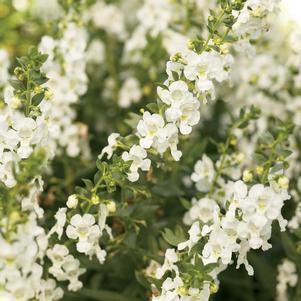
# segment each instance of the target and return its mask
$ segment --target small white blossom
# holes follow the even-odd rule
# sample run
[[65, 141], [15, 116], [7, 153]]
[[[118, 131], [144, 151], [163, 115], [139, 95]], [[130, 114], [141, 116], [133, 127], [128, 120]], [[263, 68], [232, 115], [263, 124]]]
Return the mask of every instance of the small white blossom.
[[204, 192], [209, 191], [211, 183], [213, 180], [215, 173], [214, 166], [212, 161], [208, 156], [204, 154], [202, 157], [202, 160], [197, 161], [194, 168], [194, 172], [191, 176], [192, 181], [196, 182], [196, 187], [199, 191]]
[[120, 134], [118, 133], [113, 133], [109, 135], [108, 140], [108, 145], [105, 147], [103, 149], [101, 153], [98, 157], [101, 160], [103, 158], [104, 154], [107, 154], [107, 158], [110, 159], [111, 159], [112, 156], [114, 151], [117, 147], [117, 140], [120, 136]]
[[132, 161], [130, 168], [130, 172], [128, 175], [128, 179], [133, 182], [137, 181], [139, 179], [139, 175], [138, 170], [140, 169], [144, 171], [148, 171], [150, 169], [151, 163], [150, 159], [147, 159], [147, 153], [144, 148], [138, 145], [133, 145], [130, 150], [129, 152], [123, 152], [122, 157], [123, 161]]
[[100, 235], [100, 230], [99, 226], [95, 223], [95, 219], [93, 215], [89, 214], [85, 214], [82, 216], [78, 214], [71, 217], [70, 224], [66, 229], [66, 233], [67, 237], [72, 238], [70, 239], [78, 240], [76, 247], [77, 247], [78, 252], [88, 254], [93, 250], [96, 242], [98, 242]]

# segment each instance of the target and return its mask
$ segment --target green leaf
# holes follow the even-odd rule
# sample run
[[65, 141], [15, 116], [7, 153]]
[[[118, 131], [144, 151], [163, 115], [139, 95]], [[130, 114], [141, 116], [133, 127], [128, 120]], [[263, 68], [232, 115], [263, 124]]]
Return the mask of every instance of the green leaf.
[[183, 207], [187, 210], [189, 210], [191, 207], [191, 202], [187, 200], [186, 199], [181, 197], [180, 200], [181, 203]]
[[153, 113], [158, 113], [158, 107], [157, 103], [151, 103], [146, 105], [147, 109]]
[[265, 144], [269, 144], [274, 142], [274, 138], [272, 134], [269, 132], [265, 132], [260, 138], [263, 143]]
[[170, 229], [166, 228], [163, 230], [165, 231], [161, 233], [163, 237], [166, 242], [173, 246], [177, 246], [177, 245], [185, 240], [185, 238], [181, 235], [174, 234]]
[[43, 100], [44, 96], [44, 92], [37, 94], [32, 98], [32, 104], [36, 106], [39, 105], [42, 100]]
[[263, 164], [267, 160], [265, 156], [259, 153], [254, 153], [253, 156], [253, 160], [259, 165]]
[[130, 114], [129, 112], [129, 119], [128, 117], [125, 121], [125, 123], [133, 129], [136, 129], [138, 123], [141, 119], [141, 116], [137, 114], [131, 112]]
[[19, 91], [19, 90], [24, 91], [25, 89], [25, 87], [22, 81], [18, 80], [9, 80], [10, 85], [16, 90]]

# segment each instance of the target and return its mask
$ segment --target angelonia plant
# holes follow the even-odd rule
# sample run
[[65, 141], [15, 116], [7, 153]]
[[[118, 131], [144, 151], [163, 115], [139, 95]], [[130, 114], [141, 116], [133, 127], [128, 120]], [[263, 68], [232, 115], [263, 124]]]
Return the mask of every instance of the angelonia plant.
[[74, 301], [78, 300], [121, 301], [301, 301], [301, 163], [301, 28], [283, 18], [281, 0], [52, 0], [2, 0], [0, 7], [0, 301]]

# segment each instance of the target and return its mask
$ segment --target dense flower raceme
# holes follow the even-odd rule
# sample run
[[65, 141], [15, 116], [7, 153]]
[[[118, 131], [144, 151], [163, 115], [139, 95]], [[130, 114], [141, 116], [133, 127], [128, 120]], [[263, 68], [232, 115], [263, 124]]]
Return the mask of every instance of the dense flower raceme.
[[[7, 204], [3, 204], [6, 216], [0, 218], [1, 230], [1, 241], [0, 264], [1, 268], [0, 279], [2, 289], [0, 295], [7, 300], [30, 300], [34, 298], [41, 300], [60, 300], [63, 295], [63, 290], [57, 287], [56, 281], [64, 282], [68, 280], [68, 290], [76, 291], [82, 287], [79, 277], [86, 270], [80, 267], [80, 263], [60, 241], [63, 235], [74, 242], [79, 253], [83, 253], [90, 258], [95, 255], [102, 264], [106, 253], [99, 247], [99, 239], [105, 229], [110, 235], [110, 229], [105, 223], [108, 212], [106, 205], [100, 205], [97, 221], [94, 216], [90, 214], [79, 215], [67, 213], [67, 208], [61, 208], [55, 215], [56, 222], [52, 229], [48, 232], [37, 223], [43, 215], [43, 210], [38, 203], [38, 196], [44, 187], [41, 178], [41, 170], [47, 165], [47, 161], [53, 158], [55, 151], [53, 144], [49, 143], [52, 139], [48, 121], [48, 115], [43, 112], [43, 102], [50, 102], [46, 98], [37, 106], [26, 104], [25, 115], [21, 110], [17, 110], [15, 105], [22, 106], [23, 98], [15, 91], [10, 88], [5, 89], [5, 100], [6, 104], [3, 110], [3, 123], [4, 133], [10, 135], [10, 139], [4, 141], [12, 144], [3, 146], [3, 157], [11, 156], [5, 168], [2, 181], [6, 186], [6, 192], [9, 196]], [[27, 65], [25, 71], [31, 74], [30, 66], [42, 62], [47, 58], [35, 50], [31, 50], [29, 57], [20, 58], [20, 62]], [[76, 208], [77, 200], [75, 196], [71, 196], [66, 204], [71, 208]], [[50, 259], [51, 265], [47, 269], [51, 277], [44, 278], [44, 264]], [[27, 78], [28, 82], [36, 84], [34, 80]], [[48, 88], [43, 88], [45, 93], [49, 93]], [[71, 223], [67, 226], [67, 215]], [[26, 90], [24, 94], [32, 97]], [[19, 68], [18, 72], [22, 74], [23, 70]], [[40, 79], [44, 79], [42, 72]], [[33, 117], [27, 117], [28, 113]], [[33, 90], [38, 91], [35, 86]], [[30, 59], [34, 60], [26, 63]]]
[[51, 80], [46, 84], [53, 93], [52, 100], [46, 104], [42, 106], [43, 113], [49, 118], [49, 129], [51, 134], [51, 138], [60, 146], [66, 149], [67, 154], [72, 157], [78, 156], [80, 152], [87, 152], [85, 144], [85, 139], [87, 136], [87, 129], [85, 125], [75, 123], [76, 114], [73, 106], [86, 91], [88, 82], [86, 74], [86, 63], [87, 33], [84, 28], [71, 21], [67, 21], [66, 24], [60, 24], [63, 26], [62, 37], [56, 40], [49, 36], [43, 36], [40, 46], [40, 50], [49, 55], [49, 57], [44, 67], [44, 71], [46, 71]]
[[[180, 47], [181, 51], [172, 56], [172, 60], [167, 63], [167, 70], [168, 78], [165, 82], [165, 87], [158, 87], [159, 105], [158, 113], [153, 113], [145, 111], [142, 118], [138, 123], [137, 128], [137, 134], [140, 146], [134, 144], [129, 152], [124, 152], [123, 157], [125, 161], [133, 161], [129, 175], [130, 181], [137, 181], [139, 177], [138, 169], [149, 170], [150, 166], [150, 162], [147, 158], [147, 150], [151, 148], [162, 156], [168, 150], [170, 150], [172, 157], [177, 161], [181, 158], [181, 153], [177, 148], [179, 140], [179, 133], [186, 135], [190, 134], [193, 126], [199, 123], [200, 117], [199, 109], [201, 100], [206, 103], [208, 98], [215, 98], [215, 93], [214, 82], [223, 82], [229, 78], [229, 69], [233, 62], [233, 57], [221, 46], [224, 46], [223, 41], [219, 36], [214, 36], [216, 30], [220, 27], [223, 17], [227, 13], [222, 8], [219, 17], [210, 17], [214, 20], [212, 32], [209, 36], [206, 42], [204, 40], [200, 51], [197, 51], [197, 41], [191, 41], [188, 49], [186, 43]], [[239, 10], [243, 10], [246, 19], [240, 23], [246, 26], [255, 19], [260, 19], [268, 12], [274, 9], [278, 1], [272, 2], [267, 7], [265, 3], [255, 3], [257, 4], [247, 2], [233, 9], [230, 5], [230, 15], [233, 19], [230, 29], [235, 24], [235, 15], [238, 11], [238, 17], [236, 20], [240, 20]], [[218, 52], [208, 47], [215, 45], [217, 37], [219, 40], [218, 44], [220, 52]], [[260, 32], [261, 28], [258, 24], [258, 29], [254, 26], [250, 26], [250, 33]], [[239, 32], [238, 39], [245, 40], [246, 32]], [[242, 9], [250, 4], [252, 9], [244, 10]], [[260, 11], [261, 15], [257, 16], [255, 11]], [[228, 31], [226, 28], [223, 34], [227, 35]]]
[[[73, 23], [69, 22], [60, 40], [54, 40], [49, 36], [42, 38], [42, 46], [48, 50], [49, 58], [45, 68], [53, 79], [46, 84], [47, 78], [39, 69], [48, 57], [30, 49], [28, 56], [19, 59], [20, 66], [15, 69], [16, 78], [11, 81], [14, 90], [7, 85], [4, 90], [4, 105], [1, 116], [1, 133], [2, 137], [1, 158], [1, 181], [6, 187], [9, 198], [3, 206], [7, 217], [1, 217], [1, 247], [0, 264], [1, 268], [0, 279], [2, 289], [0, 293], [1, 299], [9, 301], [36, 299], [46, 301], [62, 299], [63, 290], [57, 287], [56, 281], [69, 281], [68, 290], [75, 291], [80, 289], [83, 285], [77, 278], [86, 270], [80, 267], [80, 261], [72, 256], [64, 245], [48, 243], [54, 240], [53, 235], [57, 233], [57, 239], [61, 239], [66, 221], [66, 208], [61, 209], [55, 216], [57, 222], [48, 234], [43, 228], [38, 225], [38, 221], [43, 215], [43, 210], [38, 203], [38, 196], [42, 189], [41, 171], [48, 161], [58, 154], [58, 143], [64, 146], [68, 145], [67, 153], [71, 156], [77, 156], [79, 152], [79, 136], [83, 130], [79, 131], [79, 127], [72, 124], [75, 117], [71, 104], [78, 100], [78, 95], [82, 95], [86, 89], [85, 63], [83, 59], [86, 47], [85, 33]], [[76, 231], [80, 231], [79, 235], [81, 246], [86, 242], [84, 253], [92, 257], [95, 253], [102, 263], [105, 255], [98, 245], [98, 240], [104, 227], [106, 215], [103, 210], [99, 217], [99, 223], [93, 227], [94, 233], [87, 232], [84, 236], [84, 227], [89, 228], [90, 224], [85, 223], [87, 219], [95, 219], [90, 215], [84, 215], [82, 223], [75, 217], [71, 220], [74, 230], [68, 227], [68, 235], [73, 239], [77, 238]], [[62, 76], [60, 62], [55, 60], [54, 51], [69, 59], [64, 65], [64, 73], [68, 73], [68, 77]], [[52, 264], [49, 269], [50, 277], [44, 278], [44, 263], [49, 259]], [[3, 81], [7, 75], [4, 69], [8, 67], [9, 63], [3, 60]], [[78, 42], [78, 34], [82, 34], [83, 39]], [[67, 98], [66, 91], [70, 91]]]
[[[7, 196], [5, 205], [3, 204], [6, 216], [1, 216], [0, 222], [1, 226], [1, 246], [0, 263], [1, 269], [0, 278], [2, 289], [0, 293], [2, 298], [6, 300], [29, 300], [36, 297], [42, 300], [57, 300], [62, 297], [62, 289], [56, 289], [55, 281], [50, 278], [44, 280], [42, 263], [47, 247], [47, 237], [43, 228], [38, 225], [37, 219], [43, 215], [43, 211], [38, 204], [38, 194], [42, 189], [42, 182], [40, 173], [48, 158], [52, 158], [54, 153], [53, 147], [47, 144], [49, 133], [45, 116], [39, 114], [35, 115], [33, 108], [30, 104], [34, 98], [32, 90], [37, 91], [36, 88], [41, 81], [45, 82], [45, 76], [39, 73], [39, 68], [46, 58], [35, 50], [31, 50], [28, 56], [20, 59], [23, 68], [16, 69], [19, 75], [26, 73], [26, 79], [29, 90], [13, 91], [10, 87], [5, 88], [4, 97], [5, 105], [2, 109], [2, 122], [3, 134], [10, 135], [2, 141], [6, 143], [2, 148], [2, 158], [7, 160], [2, 162], [2, 177], [1, 182], [5, 185], [3, 188]], [[25, 113], [16, 109], [25, 104]], [[31, 78], [32, 73], [36, 75], [35, 79]], [[34, 70], [32, 66], [37, 66]], [[25, 218], [22, 220], [23, 213]], [[38, 105], [35, 109], [39, 109]]]
[[[286, 118], [293, 121], [296, 126], [295, 133], [291, 139], [294, 152], [290, 158], [291, 166], [289, 171], [292, 178], [299, 175], [301, 168], [299, 157], [300, 153], [298, 146], [300, 119], [300, 107], [301, 103], [300, 94], [300, 28], [294, 24], [293, 30], [288, 32], [284, 31], [285, 39], [281, 34], [277, 39], [274, 33], [279, 31], [279, 21], [271, 25], [272, 34], [262, 39], [262, 44], [268, 45], [268, 52], [265, 46], [257, 46], [257, 55], [253, 55], [251, 60], [241, 56], [237, 57], [239, 68], [234, 68], [232, 77], [232, 81], [234, 85], [229, 94], [224, 95], [228, 106], [234, 111], [238, 109], [237, 103], [242, 104], [240, 106], [253, 104], [258, 105], [262, 108], [263, 116], [256, 132], [253, 136], [253, 140], [267, 130], [270, 117], [282, 118]], [[239, 142], [239, 148], [247, 154], [245, 159], [251, 158], [251, 154], [254, 153], [254, 148], [242, 136]], [[289, 227], [292, 231], [297, 229], [300, 223], [300, 206], [297, 202], [296, 207], [296, 213], [289, 223]], [[288, 58], [285, 53], [287, 49], [292, 52], [292, 57]], [[277, 51], [274, 49], [279, 49], [281, 44], [283, 51]], [[300, 198], [296, 195], [296, 202]], [[235, 101], [232, 100], [235, 96]]]
[[[191, 180], [196, 183], [196, 189], [202, 193], [202, 198], [193, 198], [191, 207], [183, 218], [183, 223], [190, 226], [188, 233], [189, 238], [175, 245], [176, 249], [167, 249], [163, 266], [157, 268], [156, 277], [162, 280], [161, 292], [153, 300], [165, 300], [169, 298], [176, 300], [193, 300], [197, 298], [201, 300], [208, 300], [211, 294], [216, 291], [218, 283], [217, 275], [237, 258], [237, 268], [244, 264], [249, 275], [253, 275], [254, 271], [247, 259], [248, 253], [252, 250], [261, 249], [265, 251], [272, 247], [269, 241], [272, 234], [272, 222], [277, 220], [282, 232], [286, 228], [287, 222], [282, 216], [281, 211], [285, 202], [291, 198], [288, 192], [288, 179], [284, 176], [282, 171], [274, 173], [273, 168], [268, 168], [269, 175], [267, 183], [261, 183], [261, 172], [259, 172], [258, 182], [254, 182], [252, 174], [241, 161], [232, 158], [242, 157], [235, 154], [229, 154], [225, 152], [215, 164], [208, 156], [204, 155], [195, 165], [195, 169], [191, 176]], [[197, 286], [193, 286], [193, 282], [187, 280], [182, 265], [187, 259], [195, 268], [194, 277], [197, 277], [199, 267], [205, 272]], [[245, 122], [243, 120], [232, 127], [232, 133]], [[166, 276], [168, 271], [173, 276]], [[239, 180], [229, 180], [237, 177]]]

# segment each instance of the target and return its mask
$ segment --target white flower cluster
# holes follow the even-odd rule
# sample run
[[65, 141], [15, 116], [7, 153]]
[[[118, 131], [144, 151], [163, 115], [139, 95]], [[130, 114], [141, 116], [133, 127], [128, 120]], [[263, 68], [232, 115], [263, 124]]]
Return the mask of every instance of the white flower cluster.
[[280, 0], [247, 0], [242, 11], [237, 14], [233, 15], [238, 18], [236, 23], [234, 24], [233, 29], [234, 33], [241, 37], [240, 43], [238, 43], [237, 48], [241, 50], [243, 49], [248, 52], [252, 51], [252, 47], [249, 41], [250, 39], [257, 38], [263, 30], [268, 27], [266, 16], [270, 13], [274, 11], [279, 8]]
[[[225, 54], [212, 51], [205, 51], [199, 54], [187, 48], [187, 45], [182, 45], [182, 51], [174, 55], [172, 60], [167, 63], [167, 70], [168, 78], [165, 82], [167, 89], [161, 88], [158, 89], [158, 95], [162, 102], [167, 105], [163, 113], [157, 114], [152, 114], [148, 111], [144, 112], [142, 119], [139, 122], [137, 128], [137, 134], [140, 140], [140, 148], [135, 144], [129, 152], [124, 152], [123, 157], [125, 161], [133, 161], [129, 175], [129, 181], [137, 181], [139, 177], [138, 169], [147, 170], [150, 168], [150, 162], [147, 158], [147, 154], [146, 150], [152, 147], [162, 156], [169, 148], [174, 159], [177, 161], [181, 158], [181, 152], [176, 148], [179, 140], [179, 132], [184, 135], [190, 134], [192, 126], [197, 124], [200, 119], [200, 114], [198, 111], [200, 105], [198, 99], [202, 97], [205, 103], [208, 97], [215, 98], [215, 93], [214, 82], [223, 82], [229, 78], [229, 71], [233, 61], [233, 57], [229, 54]], [[257, 1], [256, 8], [265, 8], [269, 12], [279, 0], [275, 0], [267, 7], [261, 3], [263, 1]], [[193, 83], [195, 87], [191, 93], [186, 82]], [[180, 78], [184, 78], [185, 80], [176, 80], [175, 73]], [[257, 30], [261, 30], [260, 26]], [[262, 19], [262, 16], [257, 17]], [[250, 1], [245, 4], [248, 5]]]
[[[49, 60], [46, 64], [45, 69], [51, 79], [47, 84], [48, 90], [45, 94], [45, 98], [38, 106], [38, 110], [42, 113], [37, 117], [28, 117], [19, 110], [21, 102], [13, 93], [12, 88], [6, 87], [4, 91], [4, 98], [5, 106], [1, 109], [0, 154], [0, 180], [9, 188], [14, 187], [17, 183], [13, 174], [19, 172], [18, 163], [41, 149], [45, 150], [45, 163], [59, 151], [57, 145], [67, 148], [67, 153], [71, 156], [76, 156], [80, 153], [81, 136], [86, 136], [85, 128], [74, 124], [75, 114], [74, 110], [71, 106], [85, 93], [87, 86], [87, 77], [85, 73], [85, 61], [86, 35], [85, 31], [73, 23], [67, 23], [61, 39], [55, 40], [47, 36], [43, 37], [41, 44], [41, 49], [49, 54]], [[16, 197], [22, 211], [27, 211], [27, 217], [23, 220], [18, 212], [12, 212], [9, 216], [0, 218], [1, 230], [0, 240], [1, 244], [0, 259], [0, 300], [13, 301], [19, 300], [26, 301], [34, 299], [45, 301], [61, 300], [64, 291], [57, 287], [56, 281], [69, 281], [68, 289], [74, 291], [80, 289], [82, 285], [78, 278], [84, 271], [80, 266], [79, 261], [69, 254], [66, 247], [59, 245], [51, 246], [47, 241], [55, 232], [61, 240], [67, 219], [66, 208], [59, 209], [55, 217], [57, 222], [48, 234], [38, 224], [38, 219], [43, 216], [43, 210], [38, 203], [38, 195], [42, 190], [43, 183], [40, 175], [33, 175], [34, 179], [30, 182], [29, 195]], [[90, 256], [96, 254], [100, 261], [104, 260], [105, 253], [96, 245], [103, 229], [110, 229], [104, 224], [107, 213], [102, 212], [100, 219], [99, 231], [93, 242], [91, 234], [85, 242], [91, 244], [90, 251], [87, 246], [84, 253]], [[52, 262], [49, 272], [54, 278], [44, 278], [44, 262], [47, 256]], [[75, 222], [82, 244], [84, 240], [82, 230], [83, 225]], [[63, 56], [65, 60], [62, 67], [60, 60]], [[74, 237], [76, 231], [71, 230], [70, 235]], [[16, 231], [11, 227], [16, 224]], [[51, 100], [50, 91], [54, 93]], [[58, 52], [62, 57], [58, 58]]]
[[49, 273], [53, 275], [58, 281], [69, 281], [68, 290], [73, 291], [77, 291], [82, 287], [82, 283], [77, 278], [86, 271], [84, 270], [86, 269], [80, 268], [80, 264], [79, 260], [74, 258], [74, 256], [70, 255], [67, 247], [63, 245], [57, 244], [51, 249], [47, 249], [47, 257], [52, 261], [52, 265], [49, 269]]
[[297, 283], [298, 279], [297, 271], [296, 267], [294, 263], [287, 259], [284, 259], [283, 261], [278, 267], [277, 284], [276, 289], [277, 295], [276, 300], [279, 301], [289, 301], [289, 297], [287, 293], [288, 287], [295, 287]]
[[84, 143], [87, 136], [87, 129], [86, 125], [79, 123], [75, 123], [76, 114], [74, 110], [73, 105], [79, 101], [79, 97], [83, 95], [87, 89], [88, 79], [85, 71], [86, 67], [86, 59], [87, 33], [85, 29], [72, 22], [67, 22], [64, 28], [62, 37], [56, 40], [49, 36], [43, 36], [40, 46], [40, 51], [49, 55], [49, 57], [44, 67], [44, 70], [50, 79], [47, 86], [53, 93], [50, 101], [44, 102], [41, 106], [41, 111], [48, 119], [48, 126], [51, 136], [51, 141], [62, 148], [66, 149], [67, 154], [72, 157], [78, 156], [81, 151], [85, 153], [87, 145]]
[[[69, 281], [68, 290], [73, 291], [79, 290], [83, 285], [78, 279], [86, 270], [81, 268], [79, 260], [69, 253], [68, 248], [60, 243], [53, 246], [49, 243], [51, 236], [56, 233], [60, 241], [64, 232], [67, 220], [66, 212], [68, 208], [61, 208], [55, 215], [57, 222], [47, 235], [44, 229], [38, 225], [37, 217], [36, 213], [32, 212], [25, 223], [21, 223], [17, 226], [17, 230], [13, 232], [9, 240], [5, 240], [1, 235], [0, 238], [1, 247], [0, 254], [0, 284], [2, 288], [0, 294], [1, 300], [12, 301], [26, 301], [34, 299], [45, 301], [51, 301], [60, 300], [63, 296], [63, 290], [57, 287], [56, 281]], [[92, 215], [88, 214], [81, 216], [77, 214], [72, 217], [70, 223], [67, 227], [66, 232], [67, 237], [78, 240], [77, 247], [78, 251], [91, 257], [95, 254], [100, 262], [103, 263], [106, 253], [98, 246], [98, 241], [104, 229], [111, 235], [109, 227], [105, 225], [105, 220], [108, 213], [106, 206], [101, 206], [99, 217], [99, 224], [95, 224], [95, 219]], [[50, 278], [44, 279], [44, 263], [46, 255], [52, 264], [47, 271], [55, 278]], [[0, 225], [2, 229], [6, 229], [7, 219], [2, 219]], [[17, 213], [9, 218], [17, 220], [20, 216]]]
[[[177, 147], [179, 139], [179, 132], [184, 135], [190, 134], [192, 130], [192, 126], [196, 125], [200, 119], [200, 112], [198, 111], [200, 104], [198, 100], [189, 90], [187, 84], [182, 80], [172, 82], [168, 89], [158, 88], [158, 94], [161, 100], [167, 106], [164, 116], [155, 113], [155, 114], [145, 111], [142, 118], [137, 125], [137, 135], [139, 139], [140, 146], [134, 145], [129, 152], [124, 152], [123, 157], [125, 161], [133, 160], [130, 170], [129, 178], [131, 181], [135, 181], [139, 179], [138, 169], [149, 170], [151, 163], [149, 159], [146, 159], [147, 155], [146, 149], [154, 148], [161, 156], [169, 149], [174, 160], [178, 161], [182, 154]], [[134, 158], [139, 158], [139, 160], [134, 160]]]
[[[190, 252], [198, 243], [202, 243], [202, 251], [197, 255], [205, 266], [209, 264], [216, 264], [216, 267], [209, 274], [217, 285], [217, 275], [237, 258], [237, 268], [243, 264], [246, 268], [249, 275], [254, 275], [253, 267], [248, 263], [247, 255], [250, 250], [258, 249], [267, 250], [271, 247], [270, 241], [273, 221], [277, 220], [283, 232], [288, 222], [282, 217], [281, 210], [285, 201], [291, 198], [287, 190], [288, 185], [280, 186], [273, 181], [267, 186], [256, 184], [249, 187], [241, 180], [235, 182], [231, 181], [227, 182], [220, 180], [218, 185], [221, 186], [216, 193], [207, 195], [200, 199], [192, 199], [192, 206], [185, 215], [183, 219], [184, 223], [191, 226], [188, 232], [189, 239], [177, 245], [178, 252]], [[210, 281], [205, 281], [204, 286], [200, 289], [185, 286], [177, 265], [179, 259], [177, 253], [174, 249], [167, 249], [163, 266], [157, 269], [156, 278], [161, 279], [167, 271], [175, 272], [175, 277], [165, 279], [162, 286], [162, 291], [160, 297], [152, 297], [155, 301], [172, 300], [202, 300], [208, 300], [210, 295]], [[197, 162], [192, 178], [200, 191], [208, 193], [209, 189], [203, 189], [210, 185], [215, 175], [214, 165], [210, 158], [204, 155], [202, 160]]]
[[229, 78], [229, 69], [233, 63], [233, 59], [232, 55], [228, 54], [222, 54], [214, 51], [206, 52], [199, 54], [191, 50], [187, 49], [181, 52], [180, 54], [176, 54], [186, 63], [184, 64], [177, 62], [169, 61], [167, 64], [167, 72], [168, 76], [167, 83], [174, 80], [173, 74], [178, 74], [179, 76], [183, 76], [189, 81], [195, 83], [195, 90], [198, 96], [203, 96], [205, 103], [208, 97], [214, 99], [215, 97], [214, 81], [221, 83]]
[[[83, 215], [77, 214], [73, 215], [68, 223], [68, 225], [65, 230], [67, 222], [67, 208], [60, 208], [55, 215], [56, 223], [48, 233], [48, 237], [52, 236], [53, 234], [57, 234], [58, 239], [61, 240], [64, 232], [69, 239], [77, 241], [76, 246], [77, 251], [86, 255], [91, 259], [95, 254], [101, 265], [105, 259], [106, 253], [99, 245], [99, 240], [102, 235], [105, 229], [110, 237], [112, 237], [110, 227], [106, 223], [106, 219], [109, 213], [109, 209], [107, 205], [101, 204], [99, 207], [99, 211], [97, 224], [95, 218], [92, 214], [87, 213]], [[70, 209], [76, 209], [78, 202], [77, 195], [71, 195], [68, 199], [67, 204]]]
[[[0, 294], [0, 299], [7, 301], [26, 301], [34, 299], [45, 301], [51, 301], [60, 300], [64, 294], [62, 288], [57, 288], [55, 280], [50, 277], [47, 280], [43, 279], [43, 259], [47, 246], [47, 237], [43, 228], [37, 225], [36, 215], [31, 212], [26, 223], [21, 223], [13, 234], [9, 241], [0, 236], [0, 242], [1, 246], [0, 251], [0, 283], [1, 287]], [[6, 219], [1, 219], [1, 228], [5, 229]], [[19, 218], [16, 214], [15, 219]]]
[[[194, 36], [195, 31], [200, 32], [201, 28], [198, 25], [197, 28], [191, 28], [189, 32], [181, 27], [184, 27], [183, 22], [187, 17], [182, 5], [174, 1], [163, 0], [157, 1], [144, 0], [139, 7], [137, 7], [135, 12], [137, 20], [137, 24], [134, 30], [130, 33], [130, 37], [125, 44], [125, 50], [123, 59], [127, 62], [138, 63], [143, 60], [143, 49], [148, 45], [148, 35], [156, 39], [159, 35], [162, 39], [162, 45], [170, 55], [174, 54], [185, 45], [188, 39]], [[210, 2], [202, 0], [195, 0], [187, 2], [187, 6], [192, 7], [199, 20], [205, 20], [209, 14], [209, 9], [214, 7], [216, 1], [210, 1]], [[177, 27], [173, 25], [177, 23]]]
[[[253, 270], [247, 261], [246, 254], [251, 249], [257, 249], [268, 250], [271, 246], [268, 242], [271, 236], [271, 227], [274, 220], [278, 221], [283, 232], [288, 222], [282, 218], [281, 210], [286, 200], [290, 199], [287, 190], [259, 184], [254, 185], [248, 189], [247, 185], [241, 181], [227, 183], [224, 189], [226, 197], [222, 201], [222, 209], [227, 209], [225, 214], [221, 216], [221, 208], [215, 200], [208, 198], [198, 200], [188, 212], [184, 219], [189, 224], [193, 223], [191, 236], [193, 241], [189, 240], [179, 246], [180, 250], [188, 244], [190, 248], [196, 243], [195, 236], [200, 235], [199, 240], [203, 237], [208, 236], [208, 241], [204, 247], [202, 254], [202, 259], [205, 264], [221, 262], [226, 265], [231, 263], [232, 259], [234, 253], [238, 253], [238, 266], [245, 264], [249, 274], [253, 275]], [[207, 213], [212, 214], [209, 222]]]
[[156, 296], [151, 299], [154, 301], [165, 301], [169, 300], [176, 301], [184, 301], [203, 300], [201, 301], [209, 300], [210, 294], [210, 284], [208, 283], [203, 286], [203, 288], [190, 288], [187, 290], [184, 285], [184, 283], [180, 276], [178, 268], [176, 264], [180, 260], [177, 254], [174, 249], [167, 249], [165, 255], [165, 260], [163, 265], [157, 269], [156, 274], [157, 279], [161, 279], [166, 272], [170, 271], [174, 272], [176, 276], [173, 278], [169, 277], [163, 282], [162, 287], [162, 292], [160, 296]]
[[[16, 185], [14, 174], [14, 168], [18, 168], [18, 163], [20, 160], [28, 158], [34, 151], [40, 148], [47, 150], [47, 158], [54, 156], [54, 146], [48, 143], [49, 133], [45, 116], [41, 115], [35, 119], [27, 117], [16, 109], [21, 105], [21, 101], [13, 95], [13, 91], [11, 87], [6, 87], [4, 93], [4, 100], [6, 105], [2, 110], [0, 120], [1, 128], [0, 135], [1, 139], [0, 154], [0, 179], [7, 187], [12, 187]], [[46, 100], [43, 100], [39, 106], [39, 107], [43, 106]]]

